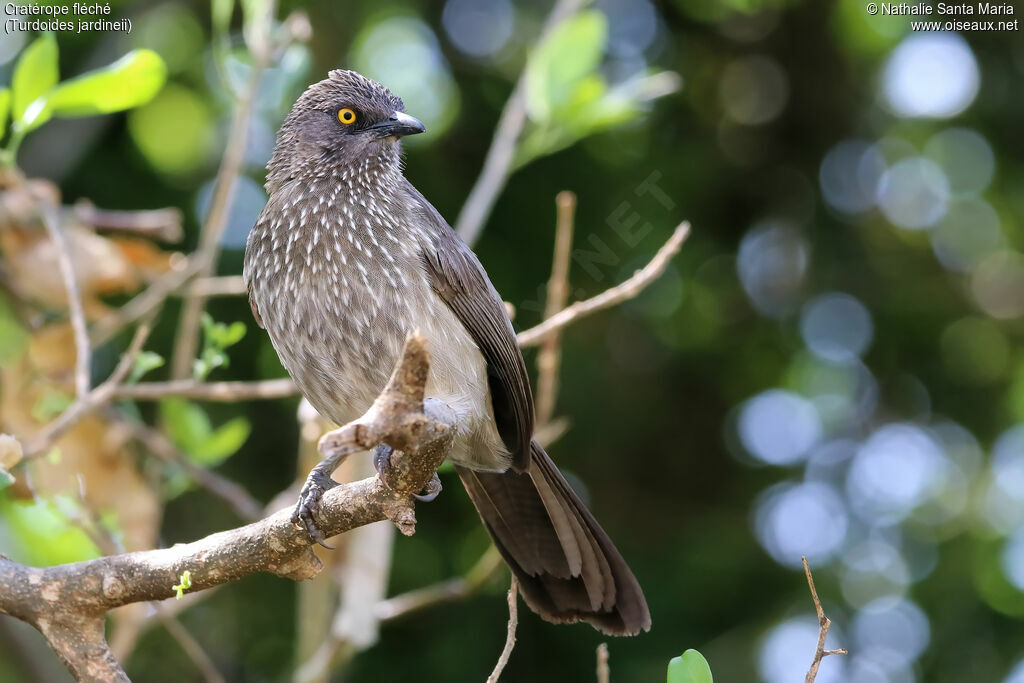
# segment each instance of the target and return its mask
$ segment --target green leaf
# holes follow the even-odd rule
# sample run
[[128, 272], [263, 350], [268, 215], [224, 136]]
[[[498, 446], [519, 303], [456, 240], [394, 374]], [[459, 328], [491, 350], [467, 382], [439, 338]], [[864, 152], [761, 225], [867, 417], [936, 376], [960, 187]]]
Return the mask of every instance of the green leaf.
[[[18, 318], [14, 308], [4, 296], [0, 296], [0, 365], [13, 361], [21, 355], [26, 348], [31, 338], [30, 334], [22, 324]], [[2, 129], [0, 129], [0, 137], [2, 137]]]
[[11, 92], [9, 88], [0, 88], [0, 139], [4, 138], [4, 133], [7, 124], [11, 101]]
[[45, 33], [28, 46], [22, 54], [15, 68], [12, 81], [12, 119], [20, 122], [31, 105], [39, 98], [50, 90], [58, 81], [58, 46], [53, 33]]
[[680, 656], [670, 660], [667, 673], [667, 683], [713, 683], [713, 678], [709, 665], [701, 653], [694, 649], [688, 649]]
[[212, 0], [211, 5], [211, 23], [215, 33], [222, 35], [226, 35], [229, 29], [234, 7], [234, 0]]
[[31, 413], [33, 418], [40, 422], [48, 422], [61, 414], [72, 404], [73, 400], [72, 396], [63, 392], [55, 390], [49, 390], [38, 398], [32, 408]]
[[164, 365], [166, 360], [159, 354], [151, 351], [143, 351], [137, 355], [131, 372], [127, 380], [129, 384], [136, 382], [149, 372]]
[[526, 71], [526, 96], [527, 110], [534, 121], [543, 123], [554, 119], [557, 113], [572, 95], [578, 82], [595, 71], [601, 60], [608, 34], [607, 19], [600, 11], [591, 10], [582, 12], [560, 24], [544, 42], [540, 44], [529, 58]]
[[161, 417], [166, 425], [172, 441], [183, 451], [187, 454], [191, 454], [197, 449], [209, 438], [213, 431], [208, 417], [201, 407], [184, 399], [174, 397], [161, 400], [159, 407]]
[[189, 453], [193, 460], [204, 466], [216, 466], [237, 452], [244, 444], [251, 432], [251, 424], [245, 417], [238, 417], [230, 420], [216, 430], [194, 450]]
[[57, 86], [46, 98], [51, 115], [67, 117], [86, 116], [116, 112], [140, 106], [150, 101], [163, 86], [166, 80], [167, 69], [163, 60], [157, 53], [150, 50], [143, 49], [130, 52], [109, 66], [80, 75]]

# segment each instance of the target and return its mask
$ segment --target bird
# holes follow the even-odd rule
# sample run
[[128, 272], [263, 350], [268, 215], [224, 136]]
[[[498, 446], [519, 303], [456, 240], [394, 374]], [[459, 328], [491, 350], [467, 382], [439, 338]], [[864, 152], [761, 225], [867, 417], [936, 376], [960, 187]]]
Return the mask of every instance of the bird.
[[[247, 239], [243, 271], [253, 315], [267, 333], [283, 365], [305, 397], [322, 415], [342, 425], [364, 414], [385, 386], [408, 333], [418, 329], [430, 345], [431, 366], [425, 396], [445, 402], [457, 419], [449, 456], [488, 533], [517, 581], [526, 604], [549, 623], [586, 622], [608, 635], [633, 635], [650, 629], [651, 616], [639, 583], [618, 550], [534, 436], [533, 399], [527, 372], [505, 305], [475, 254], [405, 176], [401, 138], [425, 132], [424, 124], [406, 112], [403, 101], [379, 83], [356, 72], [338, 69], [305, 90], [283, 121], [266, 171], [268, 200]], [[326, 460], [311, 473], [292, 519], [318, 541], [315, 493], [337, 485], [329, 475], [337, 463]], [[381, 445], [373, 457], [379, 471], [388, 464], [389, 448]]]

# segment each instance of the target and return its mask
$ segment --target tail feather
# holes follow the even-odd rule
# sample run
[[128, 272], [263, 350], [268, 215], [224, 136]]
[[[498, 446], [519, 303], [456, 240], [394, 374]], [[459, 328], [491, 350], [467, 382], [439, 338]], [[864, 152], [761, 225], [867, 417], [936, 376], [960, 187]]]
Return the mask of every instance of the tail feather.
[[533, 441], [530, 464], [526, 472], [485, 473], [457, 467], [460, 476], [497, 548], [516, 576], [526, 603], [545, 619], [557, 623], [586, 621], [609, 635], [632, 635], [650, 629], [650, 615], [642, 592], [633, 574], [606, 534], [540, 446]]

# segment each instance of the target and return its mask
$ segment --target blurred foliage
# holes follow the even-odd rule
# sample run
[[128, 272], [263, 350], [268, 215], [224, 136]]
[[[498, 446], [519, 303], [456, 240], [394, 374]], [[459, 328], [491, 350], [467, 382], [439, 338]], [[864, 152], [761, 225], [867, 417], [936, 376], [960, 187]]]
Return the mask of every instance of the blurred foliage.
[[[537, 323], [550, 261], [556, 192], [568, 188], [579, 195], [572, 297], [594, 295], [642, 266], [679, 219], [691, 219], [695, 233], [661, 281], [632, 303], [583, 322], [566, 332], [559, 409], [573, 425], [550, 451], [584, 493], [644, 586], [655, 622], [651, 634], [610, 642], [612, 680], [661, 680], [671, 653], [696, 646], [713, 662], [719, 681], [799, 681], [813, 656], [817, 627], [798, 558], [808, 554], [833, 628], [828, 645], [852, 651], [823, 661], [818, 681], [1018, 681], [1024, 646], [1024, 361], [1024, 236], [1023, 53], [1018, 30], [956, 34], [910, 31], [911, 16], [869, 16], [861, 0], [597, 1], [534, 48], [548, 5], [530, 0], [447, 0], [443, 3], [309, 3], [291, 0], [278, 12], [306, 11], [312, 36], [285, 49], [262, 77], [220, 272], [238, 274], [245, 229], [262, 204], [258, 188], [277, 126], [300, 91], [334, 67], [356, 68], [388, 84], [429, 128], [408, 146], [407, 176], [452, 221], [480, 169], [506, 96], [525, 67], [529, 115], [516, 166], [476, 249], [500, 292], [516, 306], [518, 329]], [[0, 116], [13, 131], [33, 105], [70, 84], [93, 83], [90, 69], [131, 53], [99, 78], [142, 78], [148, 98], [96, 100], [79, 90], [69, 120], [48, 104], [56, 119], [23, 141], [17, 161], [29, 175], [56, 181], [66, 204], [84, 198], [112, 210], [179, 206], [187, 216], [183, 252], [194, 248], [235, 99], [252, 74], [248, 41], [261, 2], [167, 2], [115, 4], [135, 24], [132, 34], [6, 35], [0, 58]], [[98, 552], [81, 527], [80, 481], [49, 478], [60, 463], [80, 470], [88, 503], [128, 548], [170, 545], [238, 524], [230, 512], [176, 471], [119, 442], [99, 420], [86, 424], [31, 474], [54, 494], [26, 503], [17, 483], [0, 491], [0, 551], [39, 565], [89, 557]], [[294, 400], [229, 405], [173, 400], [138, 407], [138, 417], [159, 422], [181, 451], [267, 500], [293, 481], [297, 433]], [[381, 641], [350, 663], [344, 680], [482, 680], [502, 647], [506, 617], [502, 578], [471, 599], [434, 608], [384, 626]], [[287, 680], [294, 668], [295, 586], [255, 576], [222, 589], [181, 618], [229, 680]], [[51, 319], [26, 321], [6, 289], [0, 296], [0, 419], [21, 426], [56, 396], [69, 397], [70, 335]], [[443, 472], [446, 493], [421, 513], [417, 536], [396, 542], [390, 594], [467, 572], [486, 545], [484, 533], [452, 473]], [[510, 681], [592, 680], [598, 634], [587, 627], [548, 626], [522, 609], [518, 643], [504, 678]], [[84, 279], [93, 320], [167, 265], [112, 241], [79, 236], [79, 263], [108, 266]], [[205, 336], [201, 370], [239, 381], [284, 374], [265, 335], [232, 333], [233, 324]], [[0, 226], [0, 247], [13, 283], [59, 312], [60, 286], [42, 243]], [[138, 680], [194, 680], [195, 668], [166, 633], [156, 628], [143, 637], [127, 667]], [[178, 304], [170, 302], [134, 378], [165, 379]], [[30, 633], [35, 651], [0, 640], [0, 678], [24, 678], [51, 655]], [[209, 320], [250, 321], [245, 297], [211, 299]], [[94, 377], [106, 376], [127, 340], [119, 337], [96, 351]], [[123, 117], [78, 117], [129, 103], [141, 104]], [[674, 666], [705, 662], [690, 650]], [[58, 72], [83, 75], [58, 84]]]
[[58, 57], [58, 43], [54, 34], [46, 33], [35, 40], [23, 51], [14, 68], [10, 91], [4, 90], [0, 98], [0, 140], [4, 137], [9, 108], [12, 127], [7, 146], [0, 154], [0, 163], [12, 165], [23, 136], [55, 117], [79, 117], [123, 111], [145, 104], [164, 86], [167, 68], [159, 55], [148, 49], [134, 50], [109, 66], [88, 72], [59, 84]]

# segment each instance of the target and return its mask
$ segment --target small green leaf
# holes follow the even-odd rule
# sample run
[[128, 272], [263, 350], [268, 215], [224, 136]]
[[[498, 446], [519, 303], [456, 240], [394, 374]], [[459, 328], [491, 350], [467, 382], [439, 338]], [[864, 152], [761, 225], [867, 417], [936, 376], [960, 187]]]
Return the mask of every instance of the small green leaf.
[[9, 472], [5, 468], [0, 467], [0, 491], [6, 488], [15, 483], [15, 477]]
[[53, 33], [45, 33], [31, 43], [21, 56], [14, 71], [12, 82], [12, 119], [20, 122], [31, 104], [51, 89], [58, 81], [58, 46]]
[[713, 683], [713, 677], [708, 663], [701, 653], [694, 649], [688, 649], [680, 656], [670, 660], [667, 673], [667, 683]]
[[127, 380], [129, 384], [136, 382], [149, 372], [164, 365], [166, 361], [161, 355], [151, 351], [143, 351], [137, 355], [131, 372]]
[[86, 116], [116, 112], [136, 107], [148, 103], [165, 84], [167, 69], [163, 60], [157, 53], [150, 50], [143, 49], [130, 52], [109, 66], [80, 75], [57, 86], [47, 97], [48, 107], [52, 115], [65, 117]]
[[73, 397], [63, 392], [55, 390], [49, 390], [38, 398], [32, 408], [31, 413], [33, 418], [40, 422], [48, 422], [62, 413], [70, 406], [73, 401]]
[[557, 118], [557, 113], [571, 97], [578, 82], [594, 72], [601, 60], [608, 33], [607, 20], [604, 14], [595, 10], [581, 12], [560, 24], [542, 44], [538, 46], [529, 59], [526, 70], [526, 99], [528, 112], [535, 122], [545, 122]]
[[6, 128], [11, 101], [11, 92], [9, 88], [0, 88], [0, 139], [4, 138], [4, 133]]
[[192, 587], [190, 571], [186, 570], [180, 575], [179, 584], [172, 586], [172, 590], [176, 591], [176, 599], [181, 600], [184, 592]]
[[205, 440], [189, 453], [190, 457], [199, 464], [208, 467], [216, 466], [237, 452], [245, 443], [251, 432], [251, 424], [245, 417], [238, 417], [230, 420], [218, 428]]
[[235, 344], [243, 338], [246, 332], [246, 325], [240, 321], [236, 321], [228, 325], [224, 323], [215, 322], [209, 314], [204, 314], [202, 321], [204, 330], [204, 334], [211, 345], [218, 349], [225, 349]]
[[209, 438], [213, 431], [208, 417], [201, 407], [184, 399], [173, 397], [161, 401], [159, 407], [161, 417], [165, 423], [172, 441], [185, 453], [192, 453], [204, 442]]

